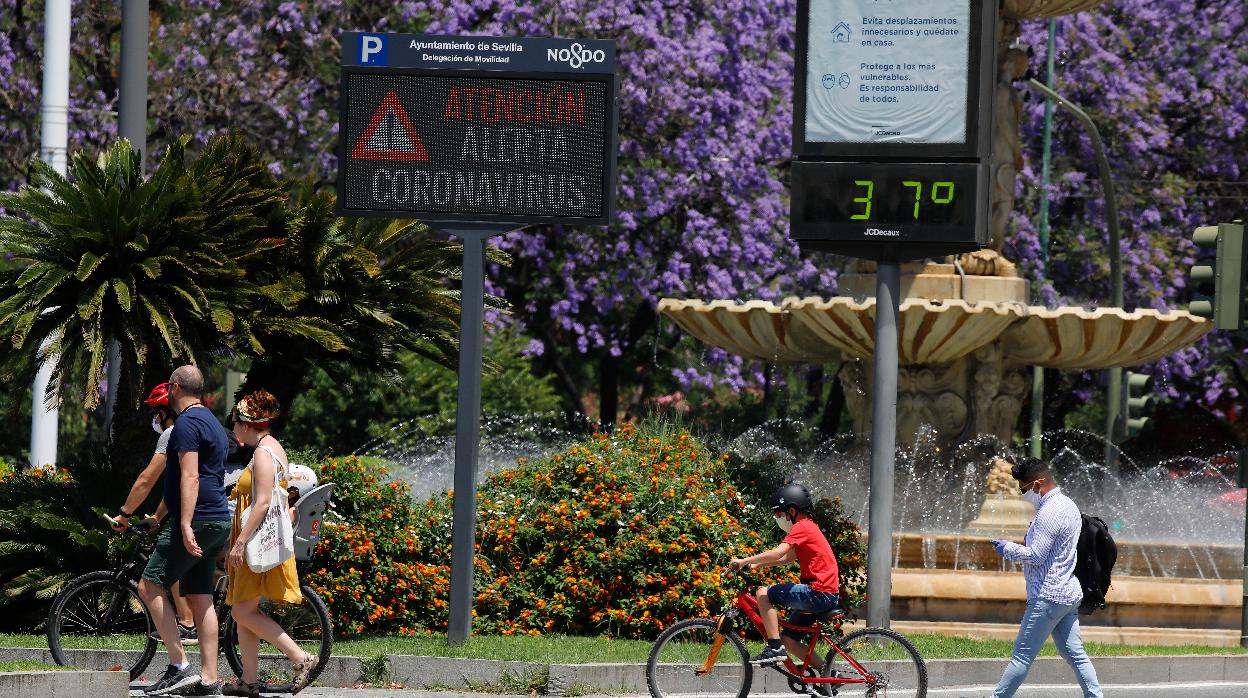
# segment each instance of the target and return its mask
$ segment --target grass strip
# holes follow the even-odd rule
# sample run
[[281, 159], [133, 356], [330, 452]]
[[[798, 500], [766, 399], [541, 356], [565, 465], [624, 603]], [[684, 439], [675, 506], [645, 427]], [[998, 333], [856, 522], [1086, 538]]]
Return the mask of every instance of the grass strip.
[[0, 672], [19, 672], [42, 671], [73, 671], [77, 669], [71, 667], [64, 667], [56, 665], [52, 665], [31, 661], [16, 661], [12, 662], [0, 662]]
[[[645, 663], [652, 645], [649, 641], [558, 635], [526, 636], [475, 636], [462, 646], [448, 646], [443, 635], [431, 635], [422, 637], [396, 636], [351, 637], [335, 640], [333, 655], [341, 656], [374, 657], [378, 655], [411, 655], [518, 661], [552, 664], [611, 663]], [[1008, 658], [1013, 642], [1001, 640], [982, 640], [921, 634], [909, 636], [925, 659]], [[1248, 653], [1248, 649], [1236, 647], [1128, 645], [1088, 643], [1085, 648], [1092, 657], [1234, 654]], [[0, 634], [0, 647], [47, 647], [46, 637], [42, 635]], [[114, 649], [140, 649], [141, 638], [125, 638], [107, 644]], [[1056, 647], [1049, 641], [1041, 651], [1041, 656], [1056, 656]], [[79, 641], [75, 646], [100, 649], [101, 642]], [[752, 642], [751, 652], [762, 643]], [[266, 646], [263, 651], [273, 651]]]

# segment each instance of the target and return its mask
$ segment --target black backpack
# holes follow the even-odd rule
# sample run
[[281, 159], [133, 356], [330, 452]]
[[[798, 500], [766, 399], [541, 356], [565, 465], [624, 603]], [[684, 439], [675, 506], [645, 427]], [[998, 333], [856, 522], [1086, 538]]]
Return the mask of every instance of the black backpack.
[[1089, 614], [1097, 610], [1105, 608], [1105, 596], [1110, 586], [1111, 573], [1117, 558], [1116, 544], [1110, 535], [1108, 526], [1098, 517], [1081, 514], [1082, 524], [1077, 546], [1077, 555], [1074, 572], [1083, 590], [1083, 599], [1079, 608], [1079, 614]]

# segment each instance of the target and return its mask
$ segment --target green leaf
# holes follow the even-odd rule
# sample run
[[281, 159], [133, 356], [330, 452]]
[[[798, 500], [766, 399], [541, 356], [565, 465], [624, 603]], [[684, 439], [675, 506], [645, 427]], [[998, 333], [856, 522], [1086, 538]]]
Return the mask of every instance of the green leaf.
[[116, 298], [123, 311], [128, 313], [131, 309], [131, 292], [129, 286], [123, 281], [114, 278], [111, 283]]
[[88, 251], [81, 257], [74, 277], [80, 281], [85, 281], [91, 274], [108, 256], [108, 253], [98, 256], [92, 252]]

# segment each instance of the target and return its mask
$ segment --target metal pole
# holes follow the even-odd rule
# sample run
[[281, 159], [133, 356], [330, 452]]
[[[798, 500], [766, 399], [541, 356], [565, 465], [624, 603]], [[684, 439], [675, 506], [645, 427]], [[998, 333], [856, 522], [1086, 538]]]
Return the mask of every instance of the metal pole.
[[479, 454], [484, 327], [484, 239], [511, 228], [484, 225], [478, 226], [466, 225], [461, 227], [442, 227], [444, 231], [461, 238], [463, 242], [463, 256], [455, 461], [451, 577], [448, 631], [448, 645], [462, 645], [470, 636], [474, 581], [476, 489]]
[[[140, 152], [140, 171], [146, 170], [143, 166], [146, 151], [148, 50], [149, 44], [149, 11], [148, 0], [123, 0], [122, 9], [118, 134]], [[108, 392], [105, 407], [105, 434], [111, 436], [116, 399], [120, 383], [121, 367], [120, 341], [114, 339], [109, 343], [108, 364]]]
[[120, 137], [129, 140], [131, 146], [140, 152], [141, 161], [146, 152], [148, 55], [149, 41], [149, 0], [122, 0], [121, 55], [118, 132]]
[[[1248, 506], [1245, 509], [1245, 522], [1244, 559], [1242, 587], [1241, 632], [1240, 645], [1248, 649]], [[1241, 484], [1248, 486], [1248, 474], [1240, 475], [1243, 479]], [[1246, 466], [1241, 463], [1241, 473]]]
[[889, 627], [890, 620], [892, 538], [898, 366], [898, 325], [900, 282], [900, 264], [895, 261], [880, 261], [877, 266], [875, 340], [872, 394], [872, 451], [869, 504], [868, 573], [868, 626]]
[[[1039, 216], [1040, 278], [1042, 282], [1047, 279], [1049, 250], [1049, 204], [1048, 187], [1051, 175], [1051, 153], [1053, 102], [1046, 98], [1044, 114], [1042, 145], [1042, 165]], [[1044, 376], [1044, 368], [1036, 365], [1033, 369], [1031, 424], [1031, 455], [1035, 458], [1043, 458], [1042, 434], [1043, 430]], [[1048, 35], [1046, 59], [1046, 85], [1051, 90], [1055, 83], [1055, 18], [1050, 18], [1048, 24]]]
[[[1124, 304], [1119, 219], [1116, 192], [1103, 142], [1093, 120], [1082, 110], [1042, 83], [1031, 78], [1029, 85], [1071, 113], [1084, 124], [1092, 140], [1097, 157], [1099, 173], [1106, 204], [1106, 214], [1109, 231], [1109, 249], [1112, 290], [1112, 307], [1122, 308]], [[1107, 471], [1116, 475], [1118, 466], [1115, 442], [1120, 431], [1120, 416], [1123, 411], [1126, 397], [1123, 388], [1121, 367], [1109, 368], [1109, 383], [1106, 402], [1106, 438], [1105, 459]]]
[[[71, 10], [70, 0], [45, 0], [45, 33], [41, 115], [41, 138], [40, 157], [64, 176], [67, 170], [68, 113], [70, 54]], [[58, 422], [58, 409], [47, 407], [44, 398], [56, 362], [56, 358], [49, 358], [39, 369], [32, 390], [32, 411], [30, 461], [33, 466], [55, 465], [57, 458]]]
[[[1240, 645], [1248, 649], [1248, 507], [1245, 507], [1244, 549], [1242, 587], [1241, 632]], [[1241, 487], [1248, 487], [1248, 450], [1240, 450], [1239, 457], [1239, 480], [1237, 484]]]

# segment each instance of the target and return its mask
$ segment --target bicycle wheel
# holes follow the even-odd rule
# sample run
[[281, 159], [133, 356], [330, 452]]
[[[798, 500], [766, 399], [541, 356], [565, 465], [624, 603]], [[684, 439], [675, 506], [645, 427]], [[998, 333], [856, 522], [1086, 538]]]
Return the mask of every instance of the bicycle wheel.
[[874, 683], [836, 685], [839, 696], [900, 696], [922, 698], [926, 697], [927, 675], [925, 664], [920, 654], [905, 636], [889, 629], [867, 628], [846, 635], [838, 645], [862, 667], [865, 672], [860, 672], [835, 650], [829, 651], [824, 669], [824, 677], [838, 676], [846, 678], [875, 678]]
[[656, 641], [649, 655], [646, 670], [647, 685], [653, 698], [669, 698], [673, 696], [732, 696], [736, 698], [746, 698], [752, 681], [752, 670], [745, 645], [734, 631], [722, 636], [724, 640], [717, 643], [716, 634], [717, 623], [714, 619], [699, 618], [681, 621], [667, 628]]
[[137, 679], [148, 666], [157, 649], [158, 642], [152, 635], [155, 629], [148, 611], [133, 583], [117, 581], [111, 571], [97, 571], [70, 580], [54, 599], [47, 620], [47, 634], [52, 657], [58, 665], [97, 670], [126, 670], [132, 680]]
[[[303, 600], [299, 605], [261, 601], [260, 610], [270, 617], [290, 635], [303, 650], [318, 657], [318, 664], [312, 673], [311, 680], [315, 680], [324, 669], [331, 654], [333, 642], [333, 632], [328, 612], [323, 602], [313, 589], [305, 585], [301, 589]], [[238, 629], [232, 614], [227, 614], [223, 636], [223, 646], [228, 663], [235, 676], [242, 676], [242, 663], [238, 640]], [[265, 669], [269, 669], [267, 679], [282, 676], [289, 685], [289, 663], [261, 662], [261, 679], [266, 680]], [[276, 653], [280, 658], [280, 652], [262, 641], [260, 650], [261, 656]], [[270, 680], [270, 688], [280, 690], [283, 684]]]

